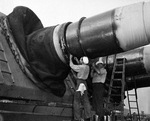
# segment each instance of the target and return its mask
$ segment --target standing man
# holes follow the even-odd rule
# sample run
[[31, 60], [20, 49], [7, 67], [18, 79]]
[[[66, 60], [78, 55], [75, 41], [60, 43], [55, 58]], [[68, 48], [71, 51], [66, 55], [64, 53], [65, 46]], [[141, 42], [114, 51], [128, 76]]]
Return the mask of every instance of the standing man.
[[89, 62], [88, 58], [86, 57], [81, 57], [80, 60], [77, 65], [73, 63], [72, 59], [72, 55], [70, 55], [70, 66], [73, 70], [74, 71], [78, 74], [76, 74], [77, 83], [74, 96], [73, 108], [74, 112], [74, 117], [75, 121], [82, 121], [81, 110], [81, 105], [83, 100], [84, 113], [85, 121], [90, 121], [92, 115], [91, 114], [91, 108], [88, 96], [86, 80], [88, 78], [89, 72], [89, 66], [87, 65]]
[[101, 58], [99, 58], [99, 60], [95, 63], [92, 64], [93, 68], [91, 72], [91, 76], [93, 77], [92, 81], [93, 85], [93, 107], [96, 113], [96, 115], [98, 115], [100, 121], [104, 121], [104, 97], [105, 89], [104, 84], [106, 79], [107, 73], [106, 68], [105, 70], [103, 62]]

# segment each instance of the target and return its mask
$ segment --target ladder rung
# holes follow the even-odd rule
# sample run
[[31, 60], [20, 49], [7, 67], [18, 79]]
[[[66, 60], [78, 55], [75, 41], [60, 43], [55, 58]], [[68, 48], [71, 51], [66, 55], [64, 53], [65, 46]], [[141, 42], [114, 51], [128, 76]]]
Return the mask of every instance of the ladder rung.
[[118, 64], [123, 64], [123, 60], [119, 61], [117, 59], [116, 64], [120, 63]]
[[119, 86], [111, 86], [111, 88], [115, 88], [119, 89], [123, 87]]
[[138, 102], [136, 101], [132, 101], [134, 100], [130, 101], [128, 102]]
[[130, 109], [139, 109], [136, 107], [130, 107]]
[[113, 79], [113, 81], [121, 81], [123, 79], [119, 79], [115, 78], [117, 79]]
[[[124, 93], [124, 88], [125, 72], [125, 58], [116, 58], [116, 55], [114, 58], [114, 63], [112, 73], [109, 87], [109, 91], [107, 103], [107, 105], [109, 101], [110, 102], [112, 103], [110, 104], [114, 104], [114, 107], [112, 108], [117, 109], [121, 111], [120, 115], [123, 116], [123, 112], [124, 102], [123, 104], [124, 97], [122, 96]], [[111, 102], [111, 98], [111, 97], [114, 98], [115, 98], [116, 95], [116, 97], [121, 99], [121, 103], [116, 103], [115, 101], [115, 103]], [[115, 93], [115, 88], [117, 90], [118, 88], [119, 92], [117, 93]]]
[[118, 74], [122, 74], [124, 72], [122, 71], [115, 71], [114, 73]]
[[116, 66], [122, 66], [124, 64], [122, 63], [117, 63]]
[[135, 96], [135, 94], [127, 94], [130, 96]]

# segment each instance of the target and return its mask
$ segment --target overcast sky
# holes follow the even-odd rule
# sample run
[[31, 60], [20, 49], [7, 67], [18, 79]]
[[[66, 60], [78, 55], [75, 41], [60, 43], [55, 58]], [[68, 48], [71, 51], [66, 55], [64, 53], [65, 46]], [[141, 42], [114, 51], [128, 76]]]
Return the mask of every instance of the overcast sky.
[[[34, 11], [41, 20], [43, 24], [45, 27], [50, 26], [56, 25], [57, 24], [61, 24], [69, 21], [74, 22], [78, 21], [81, 17], [88, 17], [99, 14], [112, 9], [126, 5], [144, 1], [150, 1], [150, 0], [0, 0], [0, 12], [1, 12], [7, 15], [12, 11], [14, 7], [19, 6], [24, 6], [28, 7]], [[144, 88], [142, 89], [138, 89], [138, 97], [140, 108], [140, 109], [145, 111], [145, 113], [150, 113], [150, 88]]]

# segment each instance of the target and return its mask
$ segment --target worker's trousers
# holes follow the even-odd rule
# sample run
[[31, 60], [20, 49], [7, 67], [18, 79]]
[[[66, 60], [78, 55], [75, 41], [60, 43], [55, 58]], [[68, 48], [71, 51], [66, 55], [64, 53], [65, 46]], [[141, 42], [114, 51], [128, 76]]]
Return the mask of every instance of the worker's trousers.
[[93, 83], [93, 107], [96, 112], [96, 113], [99, 117], [100, 121], [103, 121], [104, 119], [104, 106], [103, 108], [104, 100], [104, 90], [105, 92], [104, 84], [102, 83]]
[[[88, 90], [85, 90], [83, 95], [82, 96], [80, 91], [76, 91], [75, 90], [74, 99], [73, 105], [74, 111], [74, 119], [78, 121], [80, 121], [82, 118], [83, 116], [86, 120], [87, 119], [91, 118], [92, 114], [91, 116], [91, 107], [88, 96], [87, 91]], [[76, 90], [78, 89], [79, 85], [81, 82], [85, 84], [86, 87], [86, 81], [78, 80], [79, 84], [78, 82], [77, 85]]]

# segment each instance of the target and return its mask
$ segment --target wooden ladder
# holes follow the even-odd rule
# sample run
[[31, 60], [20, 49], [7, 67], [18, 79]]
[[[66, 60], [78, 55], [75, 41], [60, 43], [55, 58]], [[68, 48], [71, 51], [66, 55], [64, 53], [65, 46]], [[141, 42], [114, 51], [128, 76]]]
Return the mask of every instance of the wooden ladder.
[[[130, 117], [131, 117], [131, 113], [133, 112], [137, 113], [136, 114], [137, 121], [141, 121], [140, 118], [139, 108], [138, 104], [137, 91], [136, 85], [136, 81], [134, 79], [134, 86], [135, 86], [132, 92], [131, 91], [129, 92], [127, 88], [127, 96], [128, 100], [129, 110]], [[131, 120], [132, 121], [134, 120], [134, 117], [132, 117]]]
[[[111, 77], [109, 88], [107, 101], [106, 106], [107, 110], [109, 110], [114, 114], [117, 112], [120, 112], [116, 115], [118, 116], [114, 115], [112, 117], [113, 118], [112, 121], [116, 121], [120, 119], [122, 120], [120, 121], [124, 121], [124, 102], [125, 86], [125, 65], [126, 59], [124, 58], [116, 58], [115, 56], [114, 60], [114, 64]], [[110, 100], [114, 98], [118, 98], [121, 100], [118, 104], [118, 102], [114, 102]], [[113, 91], [113, 90], [117, 90], [117, 93]]]

